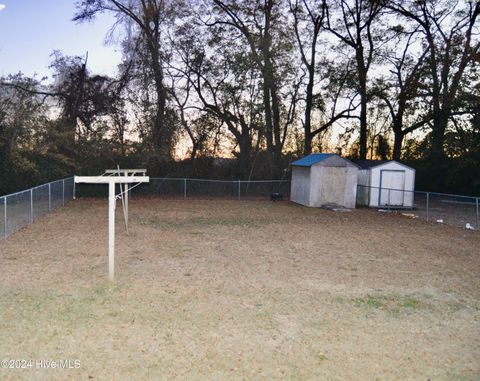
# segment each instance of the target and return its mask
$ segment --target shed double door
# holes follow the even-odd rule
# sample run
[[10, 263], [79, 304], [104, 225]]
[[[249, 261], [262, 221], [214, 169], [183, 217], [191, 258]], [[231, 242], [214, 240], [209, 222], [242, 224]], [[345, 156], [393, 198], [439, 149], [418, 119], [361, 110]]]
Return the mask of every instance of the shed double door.
[[380, 183], [379, 206], [403, 206], [404, 202], [405, 175], [405, 171], [401, 170], [381, 170], [380, 177]]

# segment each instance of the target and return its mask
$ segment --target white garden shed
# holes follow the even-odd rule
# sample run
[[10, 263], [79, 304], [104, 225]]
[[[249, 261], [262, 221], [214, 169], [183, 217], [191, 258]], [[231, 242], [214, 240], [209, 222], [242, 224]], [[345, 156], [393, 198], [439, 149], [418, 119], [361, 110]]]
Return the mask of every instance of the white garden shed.
[[358, 174], [358, 185], [357, 204], [372, 207], [383, 207], [412, 208], [414, 201], [415, 177], [415, 169], [407, 166], [397, 161], [367, 160], [354, 162], [360, 167]]
[[306, 156], [292, 163], [291, 201], [310, 207], [320, 207], [330, 203], [348, 208], [355, 208], [358, 174], [358, 166], [350, 161], [335, 154], [318, 153]]

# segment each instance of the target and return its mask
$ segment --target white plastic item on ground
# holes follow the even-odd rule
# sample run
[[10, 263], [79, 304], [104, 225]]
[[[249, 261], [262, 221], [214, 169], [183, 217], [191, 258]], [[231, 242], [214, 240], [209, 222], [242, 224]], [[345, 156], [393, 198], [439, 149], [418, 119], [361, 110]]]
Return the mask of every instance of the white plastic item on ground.
[[444, 222], [443, 219], [439, 219], [435, 221], [438, 223], [443, 223]]
[[465, 227], [465, 229], [471, 230], [475, 230], [475, 228], [469, 223], [467, 223]]

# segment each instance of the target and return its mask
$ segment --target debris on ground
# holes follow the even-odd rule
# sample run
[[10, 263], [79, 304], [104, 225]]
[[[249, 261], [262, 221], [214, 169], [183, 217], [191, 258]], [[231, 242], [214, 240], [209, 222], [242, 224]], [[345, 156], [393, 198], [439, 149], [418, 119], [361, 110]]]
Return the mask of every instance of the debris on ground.
[[465, 227], [465, 229], [470, 230], [475, 230], [475, 228], [469, 223], [467, 223]]
[[333, 203], [329, 203], [322, 206], [322, 209], [324, 209], [336, 212], [351, 212], [352, 210], [343, 206]]
[[417, 215], [413, 213], [400, 213], [404, 216], [409, 218], [414, 219], [418, 218], [418, 215]]
[[271, 201], [283, 201], [283, 195], [281, 193], [273, 192], [275, 193], [271, 193], [270, 196]]

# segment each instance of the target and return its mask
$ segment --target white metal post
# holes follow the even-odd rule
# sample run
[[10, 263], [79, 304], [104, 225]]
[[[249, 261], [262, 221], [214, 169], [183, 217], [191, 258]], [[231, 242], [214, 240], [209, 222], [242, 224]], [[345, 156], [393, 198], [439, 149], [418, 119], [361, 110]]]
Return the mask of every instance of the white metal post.
[[476, 201], [476, 228], [479, 229], [480, 229], [479, 212], [479, 199], [477, 196]]
[[426, 198], [426, 219], [428, 223], [429, 220], [429, 194], [427, 191]]
[[114, 257], [115, 235], [115, 183], [110, 181], [109, 186], [109, 230], [108, 249], [109, 271], [109, 280], [112, 281], [114, 280]]
[[[129, 234], [128, 225], [128, 216], [129, 218], [128, 211], [128, 200], [129, 184], [127, 183], [125, 183], [123, 187], [124, 195], [125, 196], [121, 199], [123, 200], [124, 214], [125, 224], [127, 235]], [[129, 175], [125, 172], [124, 171], [124, 176], [128, 176]], [[120, 184], [120, 187], [122, 193], [122, 184]]]
[[7, 198], [5, 195], [4, 200], [4, 237], [6, 240], [7, 236]]
[[76, 184], [74, 180], [74, 178], [72, 178], [73, 182], [73, 198], [75, 201], [76, 197]]
[[33, 188], [31, 188], [30, 191], [30, 223], [33, 223]]
[[129, 194], [130, 188], [128, 184], [129, 183], [125, 184], [126, 189], [125, 190], [125, 201], [124, 199], [125, 205], [125, 211], [126, 215], [125, 219], [126, 223], [126, 228], [127, 236], [129, 233], [128, 227], [129, 211]]

